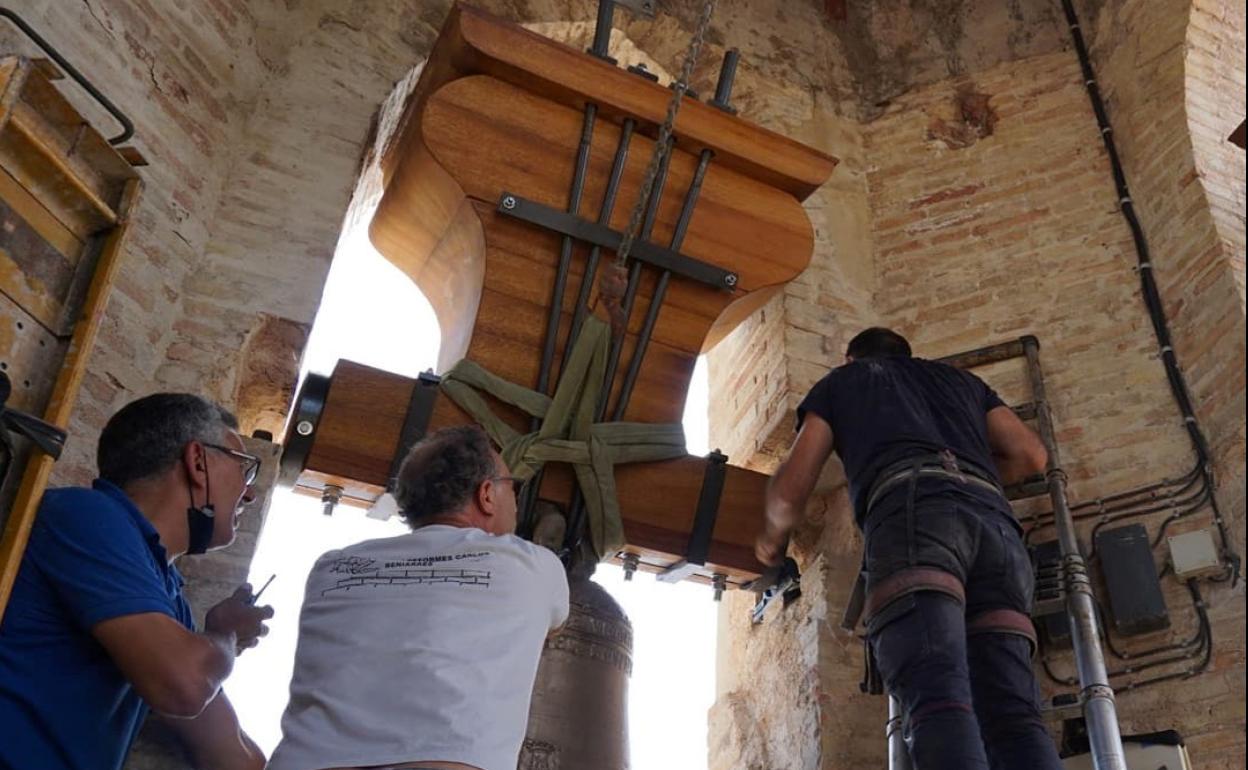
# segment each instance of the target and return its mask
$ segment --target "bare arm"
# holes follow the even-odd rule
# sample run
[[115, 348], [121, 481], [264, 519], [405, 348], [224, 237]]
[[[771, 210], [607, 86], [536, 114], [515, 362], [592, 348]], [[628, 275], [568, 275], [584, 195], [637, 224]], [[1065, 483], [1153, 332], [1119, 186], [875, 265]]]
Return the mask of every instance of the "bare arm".
[[255, 645], [268, 630], [262, 623], [273, 615], [272, 607], [252, 607], [250, 586], [245, 585], [207, 612], [204, 633], [192, 632], [170, 616], [157, 612], [122, 615], [96, 624], [90, 631], [145, 702], [158, 714], [178, 718], [192, 718], [200, 714], [216, 696], [222, 683], [231, 671], [237, 652]]
[[827, 422], [816, 414], [808, 413], [787, 457], [769, 481], [765, 501], [764, 532], [757, 540], [755, 550], [756, 556], [762, 563], [770, 565], [782, 561], [789, 536], [800, 520], [823, 467], [833, 450], [833, 438], [831, 429]]
[[1045, 472], [1048, 459], [1047, 451], [1038, 435], [1033, 431], [1007, 406], [997, 406], [987, 413], [988, 439], [999, 474], [1003, 483], [1009, 485], [1020, 482], [1027, 478]]
[[262, 770], [266, 761], [262, 751], [241, 729], [235, 712], [225, 693], [222, 689], [198, 716], [190, 719], [163, 718], [163, 723], [176, 733], [190, 756], [194, 767], [198, 770]]
[[175, 717], [189, 718], [200, 714], [213, 698], [232, 669], [237, 639], [233, 633], [195, 634], [170, 616], [160, 613], [142, 613], [111, 618], [92, 627], [92, 633], [145, 702], [157, 713]]

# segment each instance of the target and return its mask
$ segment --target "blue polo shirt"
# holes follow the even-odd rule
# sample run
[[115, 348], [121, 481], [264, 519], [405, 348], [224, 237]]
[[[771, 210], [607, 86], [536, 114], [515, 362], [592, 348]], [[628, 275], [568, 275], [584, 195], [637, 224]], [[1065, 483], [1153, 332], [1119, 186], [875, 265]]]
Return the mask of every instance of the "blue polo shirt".
[[157, 532], [123, 491], [106, 481], [96, 480], [92, 489], [70, 488], [50, 490], [44, 495], [0, 629], [0, 769], [109, 770], [120, 768], [148, 708], [90, 632], [101, 621], [130, 614], [161, 612], [193, 629], [191, 610], [182, 594], [183, 579], [169, 562]]
[[[812, 388], [797, 409], [798, 427], [807, 413], [817, 414], [831, 426], [835, 450], [844, 465], [857, 520], [861, 526], [866, 516], [866, 497], [879, 472], [893, 463], [947, 449], [999, 483], [988, 439], [986, 413], [1005, 404], [991, 387], [971, 373], [943, 364], [913, 357], [885, 356], [860, 359], [832, 370]], [[975, 503], [1009, 514], [1008, 504], [997, 494], [974, 487], [936, 479], [925, 479], [920, 485], [918, 497], [960, 496], [972, 498]], [[900, 488], [881, 499], [883, 503], [906, 493]]]

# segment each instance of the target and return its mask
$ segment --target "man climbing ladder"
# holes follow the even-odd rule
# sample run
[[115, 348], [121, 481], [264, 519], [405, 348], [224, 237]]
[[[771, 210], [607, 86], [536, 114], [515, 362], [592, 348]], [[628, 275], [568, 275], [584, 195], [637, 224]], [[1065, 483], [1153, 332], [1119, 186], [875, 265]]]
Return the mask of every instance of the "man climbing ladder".
[[773, 477], [767, 493], [764, 531], [756, 544], [757, 557], [768, 565], [780, 561], [827, 457], [835, 450], [844, 464], [857, 522], [864, 534], [866, 595], [863, 609], [871, 649], [888, 691], [900, 702], [908, 730], [909, 751], [916, 770], [1061, 770], [1056, 749], [1041, 720], [1036, 682], [1030, 661], [1035, 635], [1029, 616], [1034, 578], [1021, 534], [1001, 487], [1045, 470], [1047, 456], [1042, 442], [984, 382], [962, 370], [912, 357], [908, 341], [888, 329], [871, 328], [856, 336], [847, 347], [846, 364], [833, 370], [815, 385], [798, 408], [798, 434], [789, 455]]

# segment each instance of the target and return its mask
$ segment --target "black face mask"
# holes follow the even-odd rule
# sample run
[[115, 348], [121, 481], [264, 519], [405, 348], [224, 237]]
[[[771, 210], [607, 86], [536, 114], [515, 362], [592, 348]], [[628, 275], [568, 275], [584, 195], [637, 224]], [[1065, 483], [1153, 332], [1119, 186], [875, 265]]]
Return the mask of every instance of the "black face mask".
[[188, 534], [188, 545], [186, 553], [192, 555], [205, 553], [210, 545], [215, 528], [215, 506], [210, 502], [210, 477], [207, 472], [205, 464], [206, 490], [206, 503], [202, 506], [196, 506], [194, 502], [193, 489], [191, 485], [188, 471], [188, 493], [190, 497], [190, 505], [187, 510]]

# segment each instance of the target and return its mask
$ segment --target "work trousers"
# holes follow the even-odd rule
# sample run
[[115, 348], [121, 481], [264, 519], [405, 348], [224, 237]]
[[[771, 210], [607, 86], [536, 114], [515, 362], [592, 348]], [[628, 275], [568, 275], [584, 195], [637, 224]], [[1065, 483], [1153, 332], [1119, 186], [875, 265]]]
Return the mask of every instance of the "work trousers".
[[1011, 514], [959, 498], [927, 497], [916, 503], [913, 496], [889, 495], [870, 514], [865, 524], [867, 590], [907, 567], [934, 567], [958, 577], [965, 591], [965, 603], [945, 592], [918, 589], [886, 604], [868, 622], [868, 637], [887, 691], [901, 702], [906, 737], [915, 770], [1062, 770], [1056, 747], [1040, 716], [1038, 685], [1031, 663], [1032, 641], [1019, 633], [974, 629], [975, 618], [995, 609], [1030, 613], [1034, 579], [1028, 554]]

